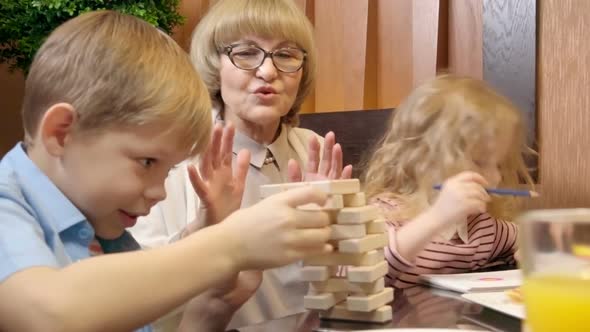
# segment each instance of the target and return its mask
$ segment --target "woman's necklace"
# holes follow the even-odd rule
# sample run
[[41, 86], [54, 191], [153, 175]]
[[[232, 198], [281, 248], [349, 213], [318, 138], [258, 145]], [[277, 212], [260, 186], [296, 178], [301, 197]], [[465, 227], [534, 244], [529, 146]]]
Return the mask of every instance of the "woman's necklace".
[[271, 152], [267, 148], [267, 154], [263, 164], [265, 165], [270, 164], [275, 162], [275, 159]]

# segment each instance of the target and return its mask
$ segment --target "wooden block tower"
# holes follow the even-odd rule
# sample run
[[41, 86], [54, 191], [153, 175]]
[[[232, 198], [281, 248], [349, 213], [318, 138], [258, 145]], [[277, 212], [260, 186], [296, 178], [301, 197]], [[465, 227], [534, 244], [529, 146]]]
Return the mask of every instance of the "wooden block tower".
[[360, 191], [359, 179], [333, 180], [266, 185], [259, 187], [262, 199], [279, 192], [303, 186], [313, 186], [329, 194], [329, 199], [325, 205], [307, 204], [297, 208], [311, 210], [324, 210], [330, 213], [332, 220], [331, 242], [336, 250], [329, 254], [309, 258], [304, 261], [301, 278], [305, 282], [310, 282], [310, 291], [304, 298], [304, 305], [307, 309], [320, 311], [321, 318], [384, 323], [392, 319], [391, 306], [387, 305], [393, 300], [393, 289], [384, 287], [384, 277], [387, 273], [388, 266], [384, 256], [383, 249], [388, 243], [387, 227], [385, 221], [378, 218], [378, 211], [376, 207], [367, 204], [365, 194]]

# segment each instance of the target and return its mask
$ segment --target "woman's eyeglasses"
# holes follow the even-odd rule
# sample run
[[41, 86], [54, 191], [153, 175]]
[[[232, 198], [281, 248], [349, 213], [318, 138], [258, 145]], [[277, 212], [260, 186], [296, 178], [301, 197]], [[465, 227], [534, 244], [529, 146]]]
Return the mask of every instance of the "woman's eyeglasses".
[[307, 54], [304, 50], [294, 47], [287, 47], [281, 48], [268, 52], [258, 46], [249, 44], [235, 44], [227, 46], [223, 49], [224, 53], [228, 56], [231, 62], [238, 68], [244, 70], [254, 70], [260, 67], [264, 62], [267, 57], [271, 58], [274, 65], [280, 72], [291, 73], [298, 71], [303, 65]]

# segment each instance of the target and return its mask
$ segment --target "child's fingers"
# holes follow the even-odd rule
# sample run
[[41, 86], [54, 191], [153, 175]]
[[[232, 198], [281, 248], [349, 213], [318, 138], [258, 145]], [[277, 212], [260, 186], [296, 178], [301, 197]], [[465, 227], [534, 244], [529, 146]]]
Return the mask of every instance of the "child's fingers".
[[465, 189], [469, 197], [476, 198], [486, 202], [490, 200], [490, 195], [486, 192], [485, 188], [478, 184], [474, 183], [468, 183], [466, 184], [465, 185]]
[[488, 183], [486, 179], [480, 174], [475, 172], [469, 171], [465, 171], [467, 172], [460, 173], [458, 177], [461, 181], [475, 182], [479, 184], [484, 187], [488, 185]]
[[330, 217], [327, 212], [320, 211], [316, 211], [302, 210], [297, 209], [295, 212], [296, 228], [300, 229], [311, 228], [316, 228], [325, 227], [330, 225]]
[[297, 188], [286, 191], [270, 197], [270, 199], [274, 199], [285, 202], [288, 205], [293, 208], [302, 205], [310, 203], [314, 203], [320, 205], [325, 205], [327, 198], [327, 194], [321, 191], [310, 186], [304, 186], [306, 187]]
[[487, 203], [479, 199], [471, 199], [467, 202], [468, 206], [472, 207], [473, 211], [471, 212], [485, 213], [487, 209]]
[[314, 256], [326, 254], [333, 252], [334, 250], [333, 246], [327, 243], [324, 243], [326, 244], [315, 246], [298, 248], [294, 251], [293, 256], [295, 256], [295, 260], [300, 260], [304, 258]]
[[307, 248], [320, 247], [324, 246], [330, 238], [331, 231], [329, 227], [322, 228], [311, 228], [296, 230], [294, 232], [294, 245], [298, 248]]
[[304, 248], [303, 250], [306, 257], [308, 256], [312, 256], [330, 253], [334, 251], [334, 247], [330, 244], [326, 243], [321, 246], [308, 248]]

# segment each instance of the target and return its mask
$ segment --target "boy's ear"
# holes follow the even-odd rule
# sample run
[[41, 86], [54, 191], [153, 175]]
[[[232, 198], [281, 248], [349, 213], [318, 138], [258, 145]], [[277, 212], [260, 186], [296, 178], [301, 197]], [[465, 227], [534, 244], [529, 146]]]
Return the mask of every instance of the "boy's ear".
[[50, 154], [54, 156], [61, 156], [63, 152], [65, 144], [70, 136], [72, 135], [74, 127], [78, 119], [78, 116], [76, 111], [72, 105], [67, 103], [60, 103], [52, 106], [46, 111], [41, 121], [39, 129], [39, 134], [42, 143]]

